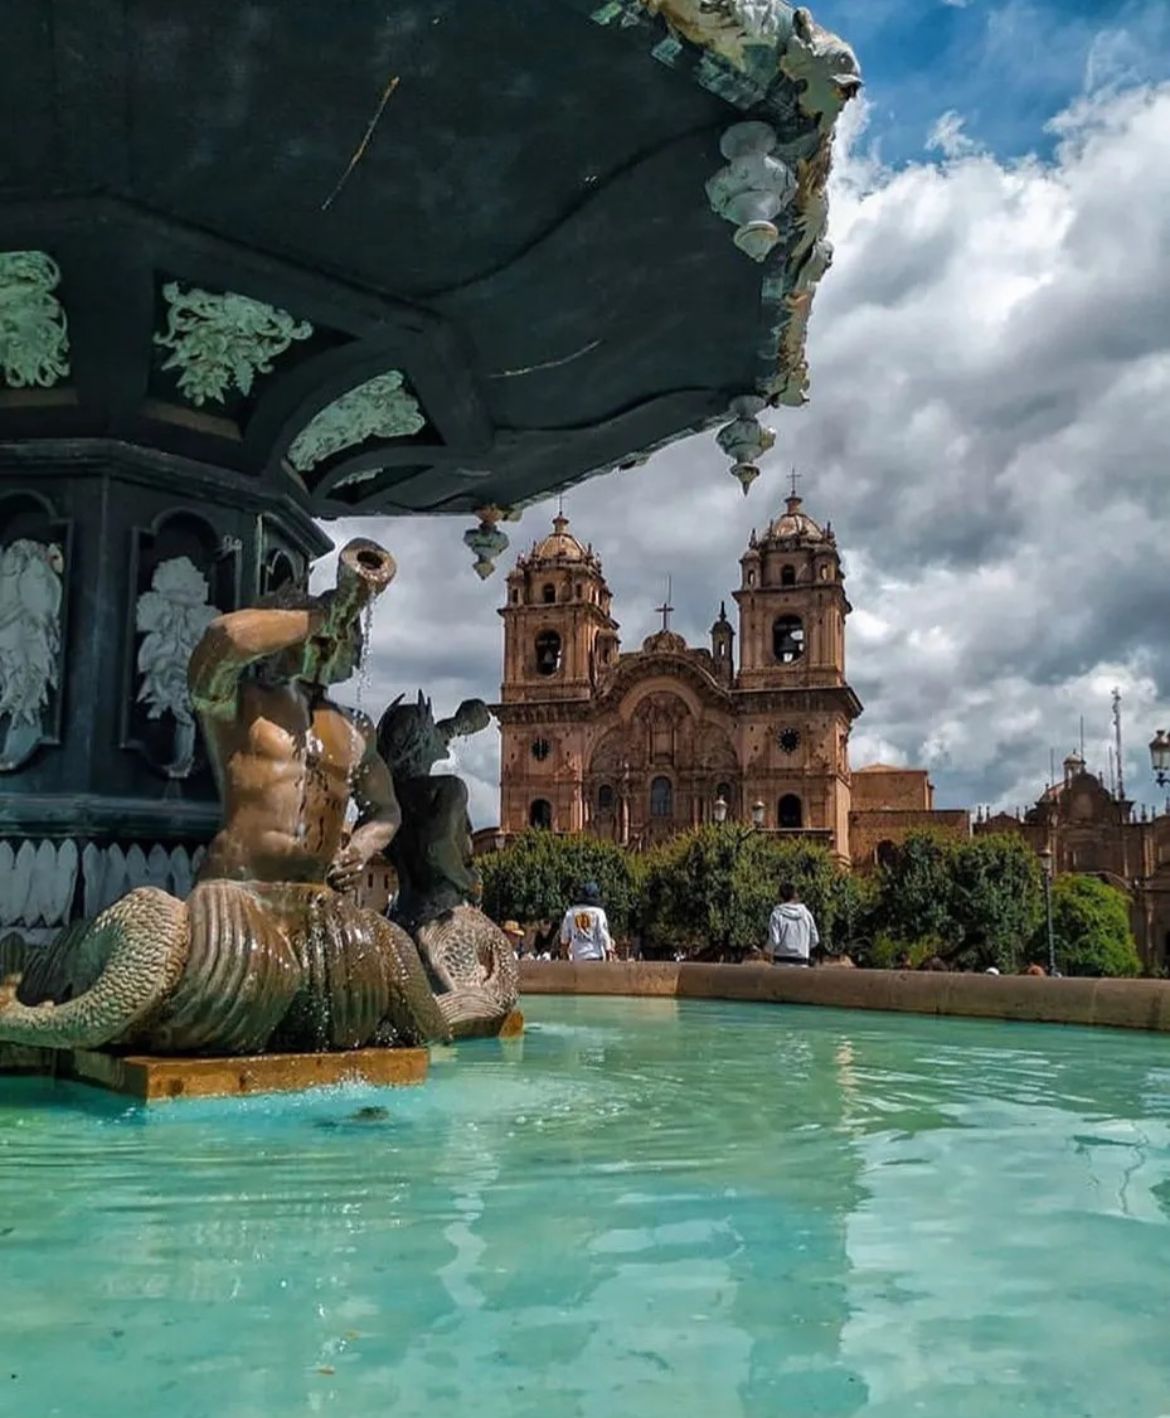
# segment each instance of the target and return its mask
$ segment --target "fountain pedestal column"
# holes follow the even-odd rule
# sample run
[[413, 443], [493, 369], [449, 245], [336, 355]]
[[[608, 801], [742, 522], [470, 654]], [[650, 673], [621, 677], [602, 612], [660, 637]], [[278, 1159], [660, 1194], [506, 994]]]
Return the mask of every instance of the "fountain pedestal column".
[[13, 928], [32, 940], [80, 914], [92, 914], [135, 885], [148, 884], [185, 896], [198, 856], [219, 822], [218, 798], [207, 755], [195, 731], [186, 689], [186, 659], [211, 615], [247, 604], [289, 579], [304, 583], [310, 560], [328, 547], [328, 540], [295, 503], [263, 493], [238, 474], [157, 451], [88, 438], [0, 446], [0, 935]]

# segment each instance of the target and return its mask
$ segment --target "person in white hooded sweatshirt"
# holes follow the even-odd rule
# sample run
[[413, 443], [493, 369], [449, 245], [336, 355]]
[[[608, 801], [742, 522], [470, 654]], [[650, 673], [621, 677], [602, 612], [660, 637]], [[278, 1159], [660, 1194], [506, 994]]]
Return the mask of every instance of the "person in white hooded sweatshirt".
[[819, 935], [812, 912], [799, 900], [795, 887], [786, 883], [780, 890], [780, 902], [772, 911], [769, 926], [769, 951], [773, 965], [809, 966], [812, 951], [819, 943]]

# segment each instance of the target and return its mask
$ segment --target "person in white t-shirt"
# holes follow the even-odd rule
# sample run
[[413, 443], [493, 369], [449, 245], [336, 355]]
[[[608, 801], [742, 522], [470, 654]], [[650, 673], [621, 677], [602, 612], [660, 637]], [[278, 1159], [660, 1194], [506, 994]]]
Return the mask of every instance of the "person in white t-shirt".
[[561, 944], [567, 947], [570, 961], [603, 961], [612, 957], [614, 953], [606, 913], [601, 903], [601, 896], [597, 883], [589, 882], [582, 889], [579, 903], [569, 907], [563, 919], [560, 936]]

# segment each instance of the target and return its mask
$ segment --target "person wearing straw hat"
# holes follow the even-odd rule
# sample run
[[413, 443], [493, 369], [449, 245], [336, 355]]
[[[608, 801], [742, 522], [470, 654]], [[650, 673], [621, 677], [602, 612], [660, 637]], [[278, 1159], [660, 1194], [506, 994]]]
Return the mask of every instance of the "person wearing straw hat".
[[518, 957], [524, 954], [524, 948], [525, 932], [516, 920], [510, 919], [503, 923], [501, 929], [511, 943]]

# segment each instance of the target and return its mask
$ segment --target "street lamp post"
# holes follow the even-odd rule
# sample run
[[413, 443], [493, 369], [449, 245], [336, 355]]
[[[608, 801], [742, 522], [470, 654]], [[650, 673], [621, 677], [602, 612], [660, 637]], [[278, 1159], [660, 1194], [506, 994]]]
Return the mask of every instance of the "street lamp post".
[[758, 830], [763, 828], [765, 820], [765, 814], [766, 810], [764, 802], [757, 799], [751, 809], [751, 817], [753, 827]]
[[722, 824], [726, 822], [728, 811], [728, 803], [721, 794], [716, 800], [713, 810], [714, 821], [718, 824]]
[[1047, 927], [1048, 955], [1048, 972], [1050, 977], [1056, 977], [1056, 968], [1052, 897], [1053, 865], [1054, 861], [1052, 850], [1046, 846], [1039, 854], [1044, 877]]
[[1151, 763], [1156, 781], [1159, 787], [1165, 787], [1170, 780], [1170, 738], [1163, 729], [1158, 729], [1149, 746]]

